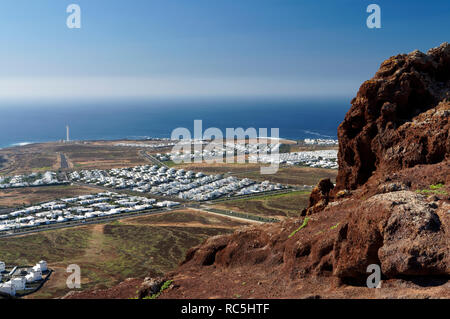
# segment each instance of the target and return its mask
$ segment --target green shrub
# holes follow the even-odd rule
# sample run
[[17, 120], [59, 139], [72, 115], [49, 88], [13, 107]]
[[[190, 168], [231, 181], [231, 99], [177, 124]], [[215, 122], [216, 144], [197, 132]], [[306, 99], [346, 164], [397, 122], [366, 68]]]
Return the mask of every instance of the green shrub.
[[306, 217], [304, 220], [302, 225], [297, 229], [291, 233], [288, 237], [289, 238], [291, 238], [293, 236], [299, 231], [303, 228], [307, 226], [309, 219], [309, 217]]
[[170, 286], [173, 282], [172, 280], [167, 280], [169, 281], [164, 282], [160, 289], [161, 290], [157, 293], [152, 295], [152, 296], [144, 298], [145, 299], [156, 299], [160, 296], [162, 292], [169, 288]]

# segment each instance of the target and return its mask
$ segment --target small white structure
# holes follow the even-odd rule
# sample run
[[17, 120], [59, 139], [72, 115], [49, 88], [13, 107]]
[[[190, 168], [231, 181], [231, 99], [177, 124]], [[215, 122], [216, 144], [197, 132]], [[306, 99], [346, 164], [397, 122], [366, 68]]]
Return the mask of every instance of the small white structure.
[[25, 290], [26, 284], [26, 278], [24, 277], [18, 277], [11, 279], [11, 281], [12, 285], [16, 291], [21, 290]]
[[46, 261], [42, 260], [37, 264], [40, 266], [42, 272], [44, 272], [48, 270], [48, 266]]
[[12, 284], [12, 282], [10, 281], [7, 282], [3, 284], [0, 284], [0, 292], [11, 295], [11, 296], [15, 296], [16, 294], [16, 290]]
[[5, 263], [0, 261], [0, 272], [1, 272], [5, 271], [5, 267], [6, 267]]
[[46, 261], [42, 260], [36, 264], [33, 268], [33, 271], [40, 271], [41, 273], [46, 271], [48, 270], [48, 266]]
[[31, 272], [25, 277], [28, 284], [29, 283], [34, 282], [42, 279], [42, 271], [41, 273], [40, 269], [34, 269], [38, 267], [35, 266]]

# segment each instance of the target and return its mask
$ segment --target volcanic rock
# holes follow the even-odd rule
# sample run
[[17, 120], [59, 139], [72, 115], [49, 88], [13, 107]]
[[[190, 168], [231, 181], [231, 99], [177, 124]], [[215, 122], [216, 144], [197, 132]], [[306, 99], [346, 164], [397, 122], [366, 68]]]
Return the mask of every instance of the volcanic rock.
[[329, 195], [331, 191], [334, 187], [334, 185], [328, 177], [327, 179], [323, 179], [319, 181], [318, 185], [312, 190], [309, 200], [309, 208], [301, 214], [303, 215], [310, 215], [322, 210], [328, 205], [330, 199]]
[[450, 153], [449, 127], [450, 75], [450, 44], [444, 43], [440, 47], [429, 50], [426, 54], [417, 51], [392, 57], [382, 63], [379, 70], [372, 79], [363, 83], [357, 95], [352, 101], [352, 105], [344, 120], [338, 128], [339, 150], [338, 160], [339, 170], [336, 189], [354, 189], [366, 183], [375, 172], [387, 174], [420, 164], [432, 164], [440, 162]]

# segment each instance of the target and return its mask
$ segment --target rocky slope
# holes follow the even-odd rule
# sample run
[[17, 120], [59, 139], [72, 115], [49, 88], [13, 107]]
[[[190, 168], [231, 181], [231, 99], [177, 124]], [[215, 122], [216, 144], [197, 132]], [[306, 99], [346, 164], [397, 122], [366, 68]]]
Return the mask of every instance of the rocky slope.
[[[450, 89], [450, 45], [446, 43], [424, 54], [416, 51], [406, 55], [398, 55], [383, 62], [375, 77], [362, 85], [344, 121], [339, 127], [339, 172], [336, 186], [323, 179], [313, 191], [308, 208], [301, 219], [289, 219], [277, 224], [248, 227], [229, 235], [213, 237], [188, 252], [185, 260], [177, 270], [158, 280], [148, 279], [141, 290], [141, 297], [158, 288], [148, 284], [173, 280], [171, 287], [162, 294], [161, 298], [361, 298], [450, 298], [450, 139], [449, 135]], [[383, 275], [382, 289], [370, 289], [366, 288], [367, 267], [372, 264], [380, 265]]]
[[352, 106], [338, 129], [339, 147], [339, 173], [337, 179], [337, 189], [354, 189], [364, 184], [376, 172], [380, 174], [389, 173], [403, 168], [412, 167], [418, 164], [432, 164], [442, 162], [450, 152], [449, 127], [448, 120], [449, 114], [448, 105], [442, 104], [438, 107], [439, 103], [450, 100], [450, 45], [446, 43], [439, 47], [432, 49], [426, 54], [417, 51], [392, 57], [382, 63], [379, 70], [372, 79], [363, 83], [357, 95], [352, 101]]

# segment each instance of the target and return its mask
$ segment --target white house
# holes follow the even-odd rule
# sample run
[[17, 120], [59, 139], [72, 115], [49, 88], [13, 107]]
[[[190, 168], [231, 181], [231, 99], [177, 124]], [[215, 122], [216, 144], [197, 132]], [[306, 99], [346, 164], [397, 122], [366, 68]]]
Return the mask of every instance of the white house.
[[38, 266], [39, 266], [42, 273], [43, 272], [44, 272], [48, 270], [48, 266], [46, 261], [42, 260], [40, 262], [35, 265]]
[[24, 277], [18, 277], [11, 279], [11, 281], [12, 285], [16, 291], [21, 290], [25, 290], [26, 286], [26, 278]]
[[8, 294], [12, 296], [15, 296], [16, 294], [16, 290], [12, 284], [11, 281], [9, 281], [3, 284], [0, 284], [0, 292]]
[[5, 267], [6, 267], [4, 262], [1, 262], [0, 260], [0, 273], [4, 271], [5, 271]]
[[31, 272], [25, 277], [27, 282], [34, 282], [42, 279], [42, 273], [39, 268], [39, 270], [35, 269], [37, 267], [35, 266]]

